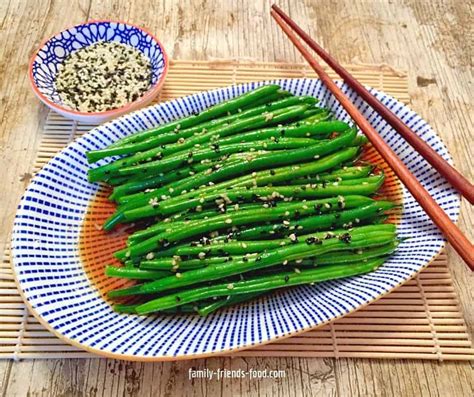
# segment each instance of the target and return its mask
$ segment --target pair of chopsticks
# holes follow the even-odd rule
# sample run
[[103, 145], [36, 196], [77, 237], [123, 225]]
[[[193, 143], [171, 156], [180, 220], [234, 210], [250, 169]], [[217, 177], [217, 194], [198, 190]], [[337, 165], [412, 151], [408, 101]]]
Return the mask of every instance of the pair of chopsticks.
[[463, 259], [470, 269], [474, 271], [474, 247], [460, 230], [431, 196], [382, 138], [329, 76], [296, 36], [296, 34], [345, 80], [344, 81], [353, 89], [375, 110], [419, 153], [461, 194], [472, 204], [474, 200], [474, 186], [454, 168], [441, 157], [434, 150], [368, 91], [346, 70], [306, 33], [287, 15], [278, 6], [272, 5], [271, 15], [331, 92], [341, 104], [366, 136], [374, 147], [384, 159], [449, 242]]

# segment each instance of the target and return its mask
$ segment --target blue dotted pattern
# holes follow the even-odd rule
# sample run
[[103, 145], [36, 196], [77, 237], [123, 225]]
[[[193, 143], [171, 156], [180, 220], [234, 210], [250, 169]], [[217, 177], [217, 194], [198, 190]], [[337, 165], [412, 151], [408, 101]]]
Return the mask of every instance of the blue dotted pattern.
[[33, 80], [41, 93], [52, 102], [62, 106], [61, 99], [56, 91], [54, 81], [60, 64], [74, 51], [100, 41], [113, 41], [129, 45], [135, 48], [145, 55], [150, 61], [152, 69], [152, 86], [156, 85], [163, 74], [165, 67], [165, 62], [162, 48], [149, 34], [134, 26], [121, 23], [102, 21], [104, 22], [91, 22], [73, 27], [60, 33], [49, 40], [45, 44], [38, 52], [33, 62], [32, 69]]
[[[395, 254], [377, 271], [366, 275], [294, 288], [276, 293], [239, 306], [220, 311], [204, 318], [193, 315], [143, 317], [115, 313], [91, 284], [83, 270], [79, 257], [78, 246], [80, 227], [90, 200], [99, 190], [99, 185], [87, 183], [87, 164], [85, 153], [89, 150], [102, 148], [125, 136], [202, 110], [214, 104], [239, 95], [265, 83], [261, 82], [239, 85], [196, 94], [144, 109], [110, 122], [93, 130], [67, 147], [51, 161], [36, 175], [21, 201], [15, 220], [12, 242], [14, 268], [22, 290], [34, 309], [53, 329], [66, 337], [87, 347], [119, 356], [150, 357], [170, 357], [217, 353], [269, 341], [328, 322], [370, 302], [408, 279], [425, 266], [442, 248], [445, 240], [407, 190], [403, 189], [404, 207], [399, 228], [399, 235], [405, 239]], [[446, 181], [439, 176], [420, 155], [416, 153], [369, 107], [348, 87], [341, 84], [343, 90], [402, 159], [453, 221], [458, 218], [460, 198]], [[405, 106], [383, 93], [371, 90], [383, 103], [387, 105], [447, 160], [451, 160], [444, 145], [426, 122]], [[273, 80], [294, 94], [315, 96], [343, 120], [350, 121], [349, 116], [332, 95], [318, 80], [309, 79]], [[105, 164], [108, 160], [101, 160], [97, 165]]]

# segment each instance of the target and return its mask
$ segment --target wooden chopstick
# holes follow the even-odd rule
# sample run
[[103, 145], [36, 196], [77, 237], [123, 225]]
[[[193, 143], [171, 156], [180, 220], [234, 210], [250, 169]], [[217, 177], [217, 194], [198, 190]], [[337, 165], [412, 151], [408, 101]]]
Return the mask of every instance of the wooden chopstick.
[[366, 136], [374, 147], [384, 159], [391, 168], [432, 220], [463, 259], [470, 269], [474, 271], [474, 247], [455, 224], [451, 220], [421, 184], [411, 173], [403, 162], [398, 157], [395, 153], [384, 141], [373, 127], [363, 116], [349, 99], [331, 79], [321, 66], [298, 39], [295, 34], [273, 8], [271, 15], [303, 56], [318, 75], [323, 82], [341, 104]]
[[278, 7], [278, 6], [272, 5], [273, 9], [308, 45], [313, 50], [337, 73], [341, 76], [348, 85], [352, 88], [378, 113], [420, 154], [463, 196], [472, 204], [474, 204], [474, 185], [458, 171], [446, 161], [429, 145], [424, 141], [400, 119], [373, 95], [344, 68], [328, 53], [305, 32], [287, 15]]

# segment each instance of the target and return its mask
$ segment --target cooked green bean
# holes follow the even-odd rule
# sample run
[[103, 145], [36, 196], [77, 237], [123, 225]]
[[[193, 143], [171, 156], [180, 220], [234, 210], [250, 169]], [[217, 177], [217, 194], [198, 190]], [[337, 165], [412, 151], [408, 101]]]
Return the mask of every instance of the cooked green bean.
[[[281, 176], [276, 176], [277, 172], [288, 176], [289, 172], [293, 178], [312, 174], [330, 169], [343, 162], [354, 157], [357, 153], [357, 148], [348, 148], [335, 153], [331, 155], [319, 158], [325, 154], [332, 153], [348, 144], [352, 141], [355, 135], [355, 131], [351, 130], [332, 140], [322, 141], [314, 144], [307, 148], [295, 149], [288, 152], [279, 153], [278, 151], [256, 156], [252, 156], [240, 162], [238, 167], [234, 165], [229, 171], [225, 171], [232, 165], [216, 171], [218, 175], [230, 173], [234, 176], [236, 172], [245, 172], [249, 169], [273, 168], [263, 173], [266, 178], [274, 179], [269, 181], [272, 183]], [[206, 189], [199, 189], [202, 193], [228, 187], [240, 182], [248, 183], [249, 179], [254, 177], [250, 176], [245, 176], [237, 180], [228, 181]], [[133, 208], [144, 205], [151, 199], [158, 196], [151, 192], [144, 195], [132, 204], [128, 204], [121, 210]], [[309, 164], [306, 164], [279, 169], [274, 167], [279, 165], [298, 164], [306, 161], [313, 161]], [[192, 191], [186, 195], [180, 195], [181, 199], [187, 199], [193, 196]], [[193, 184], [187, 185], [189, 190], [193, 189]], [[123, 199], [119, 203], [130, 202]], [[245, 146], [242, 144], [236, 146], [239, 147]], [[199, 184], [195, 184], [194, 187], [199, 187]], [[314, 161], [315, 157], [319, 159], [318, 161]], [[188, 183], [188, 179], [183, 183]], [[235, 145], [228, 145], [232, 147]]]
[[333, 252], [321, 255], [316, 257], [305, 259], [301, 262], [296, 265], [298, 266], [314, 266], [335, 264], [342, 263], [349, 263], [371, 259], [377, 257], [390, 255], [395, 251], [399, 244], [398, 239], [387, 244], [375, 247], [360, 249], [349, 251]]
[[206, 316], [219, 309], [225, 307], [227, 307], [254, 299], [263, 294], [263, 292], [259, 292], [255, 293], [244, 293], [236, 295], [231, 296], [227, 296], [226, 298], [200, 306], [197, 311], [200, 316]]
[[111, 298], [142, 294], [153, 294], [202, 282], [209, 281], [264, 268], [287, 262], [306, 258], [337, 250], [357, 249], [363, 247], [385, 244], [394, 239], [394, 233], [385, 233], [377, 231], [365, 231], [362, 226], [338, 235], [332, 233], [326, 235], [330, 238], [321, 238], [317, 235], [305, 235], [303, 241], [268, 250], [260, 254], [249, 254], [238, 260], [234, 260], [180, 273], [150, 282], [108, 292]]
[[105, 274], [110, 277], [144, 280], [161, 278], [169, 275], [169, 272], [163, 271], [157, 271], [137, 269], [135, 268], [107, 266], [105, 269]]
[[314, 283], [353, 276], [373, 271], [383, 264], [384, 258], [377, 258], [366, 262], [362, 262], [357, 265], [343, 266], [339, 265], [329, 266], [313, 269], [305, 269], [298, 272], [290, 272], [268, 276], [256, 277], [253, 279], [231, 283], [218, 284], [213, 286], [196, 288], [175, 293], [155, 299], [140, 305], [135, 309], [138, 314], [146, 314], [178, 306], [197, 301], [214, 297], [225, 296], [247, 293], [253, 293], [267, 291], [279, 288]]
[[[329, 215], [327, 219], [323, 217], [319, 222], [323, 225], [332, 225], [336, 223], [343, 225], [348, 219], [362, 221], [368, 217], [372, 217], [372, 213], [375, 211], [379, 214], [393, 207], [394, 203], [377, 201], [367, 197], [354, 195], [352, 196], [340, 196], [322, 200], [299, 202], [284, 202], [278, 203], [278, 208], [286, 217], [290, 217], [293, 211], [300, 218], [302, 214], [299, 207], [313, 207], [315, 213], [319, 217], [328, 212], [340, 211]], [[188, 227], [193, 224], [188, 221], [177, 221], [172, 223], [168, 222], [159, 222], [143, 230], [138, 231], [131, 235], [130, 243], [132, 244], [141, 241], [168, 230], [175, 230]], [[226, 212], [227, 216], [235, 212], [239, 213], [258, 210], [262, 210], [262, 204], [244, 206], [240, 207], [235, 211]], [[211, 217], [197, 218], [194, 220], [202, 220], [213, 222], [214, 216], [222, 215], [222, 213], [216, 213]], [[260, 226], [255, 230], [265, 230], [266, 226]], [[232, 233], [236, 236], [242, 233], [236, 230]], [[246, 228], [251, 235], [253, 229]], [[331, 220], [339, 220], [339, 222], [330, 223]], [[263, 206], [269, 207], [264, 202]], [[272, 205], [277, 207], [277, 202]], [[354, 209], [353, 211], [347, 212], [350, 209]], [[346, 212], [341, 212], [344, 208]], [[168, 251], [163, 251], [160, 253], [165, 253]], [[223, 238], [217, 238], [216, 241]], [[291, 224], [288, 220], [286, 223]]]
[[[128, 143], [141, 141], [148, 138], [171, 131], [176, 132], [196, 125], [200, 123], [228, 113], [230, 111], [237, 110], [242, 107], [278, 91], [279, 87], [276, 85], [266, 85], [227, 101], [219, 103], [204, 110], [197, 114], [169, 122], [156, 128], [132, 135], [124, 138], [115, 143], [117, 145], [128, 144]], [[90, 162], [94, 162], [101, 158], [100, 151], [90, 151], [87, 156]], [[95, 155], [99, 152], [98, 156]]]

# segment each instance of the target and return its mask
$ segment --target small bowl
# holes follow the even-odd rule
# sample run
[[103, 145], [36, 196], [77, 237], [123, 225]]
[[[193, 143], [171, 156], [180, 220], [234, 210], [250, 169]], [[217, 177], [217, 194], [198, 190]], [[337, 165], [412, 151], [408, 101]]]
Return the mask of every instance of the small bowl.
[[[29, 76], [32, 87], [39, 99], [52, 109], [67, 118], [88, 123], [100, 123], [130, 112], [147, 105], [157, 96], [163, 85], [168, 69], [168, 57], [161, 43], [150, 33], [135, 25], [118, 21], [91, 21], [86, 23], [74, 26], [63, 31], [46, 40], [31, 58], [29, 66]], [[152, 69], [152, 85], [145, 94], [136, 100], [116, 109], [100, 112], [82, 112], [71, 109], [63, 104], [56, 90], [54, 82], [59, 69], [59, 65], [73, 52], [81, 48], [89, 46], [99, 41], [118, 42], [132, 46], [149, 58]]]

